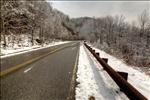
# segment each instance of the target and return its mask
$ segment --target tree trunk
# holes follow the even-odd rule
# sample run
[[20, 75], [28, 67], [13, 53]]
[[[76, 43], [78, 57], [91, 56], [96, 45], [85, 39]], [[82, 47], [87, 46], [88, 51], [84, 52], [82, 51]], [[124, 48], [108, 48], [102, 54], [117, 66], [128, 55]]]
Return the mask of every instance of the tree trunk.
[[3, 47], [4, 45], [4, 49], [6, 49], [7, 44], [5, 32], [3, 35], [4, 42]]
[[32, 29], [31, 36], [31, 44], [33, 47], [34, 43], [34, 29]]
[[43, 31], [42, 27], [40, 27], [40, 31], [39, 38], [41, 42], [40, 45], [44, 46], [43, 45]]
[[147, 34], [147, 46], [146, 44], [147, 48], [149, 48], [150, 42], [150, 31], [148, 31]]

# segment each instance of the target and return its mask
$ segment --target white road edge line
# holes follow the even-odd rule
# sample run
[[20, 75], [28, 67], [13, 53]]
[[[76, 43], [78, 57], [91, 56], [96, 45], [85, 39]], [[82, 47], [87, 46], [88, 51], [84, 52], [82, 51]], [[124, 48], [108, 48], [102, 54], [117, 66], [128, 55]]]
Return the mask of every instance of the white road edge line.
[[34, 67], [31, 67], [25, 70], [24, 69], [24, 73], [26, 73], [32, 69]]

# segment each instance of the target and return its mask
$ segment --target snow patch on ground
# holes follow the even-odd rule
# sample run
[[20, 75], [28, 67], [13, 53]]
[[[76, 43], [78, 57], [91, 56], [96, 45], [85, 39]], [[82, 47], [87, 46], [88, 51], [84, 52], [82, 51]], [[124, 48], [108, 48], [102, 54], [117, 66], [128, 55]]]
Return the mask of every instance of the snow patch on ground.
[[117, 71], [121, 71], [129, 73], [128, 74], [128, 82], [133, 85], [136, 89], [149, 99], [150, 99], [150, 77], [146, 75], [144, 74], [146, 73], [139, 72], [141, 71], [135, 69], [131, 66], [126, 65], [123, 61], [116, 58], [110, 55], [103, 51], [93, 47], [96, 51], [97, 52], [101, 53], [100, 54], [100, 57], [103, 58], [108, 58], [108, 63], [111, 67]]
[[76, 100], [89, 100], [87, 99], [91, 96], [94, 96], [95, 98], [95, 100], [128, 100], [128, 99], [125, 95], [125, 94], [121, 92], [119, 88], [106, 72], [107, 71], [104, 71], [102, 67], [88, 50], [82, 45], [81, 45], [80, 49], [79, 60], [78, 64], [77, 77], [76, 81], [79, 83], [76, 87]]
[[71, 41], [60, 41], [58, 42], [52, 42], [46, 45], [46, 44], [43, 46], [38, 45], [27, 47], [13, 48], [9, 48], [5, 49], [1, 48], [1, 56], [0, 57], [3, 58], [15, 55], [27, 52], [36, 50], [41, 49], [47, 48], [53, 46], [62, 44], [70, 42]]

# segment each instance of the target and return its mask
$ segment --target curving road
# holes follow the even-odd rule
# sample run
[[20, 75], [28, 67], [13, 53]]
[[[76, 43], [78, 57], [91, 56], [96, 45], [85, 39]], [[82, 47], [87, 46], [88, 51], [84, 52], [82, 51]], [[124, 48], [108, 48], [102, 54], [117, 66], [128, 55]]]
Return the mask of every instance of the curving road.
[[25, 66], [14, 72], [5, 76], [1, 77], [1, 94], [0, 96], [1, 100], [65, 100], [70, 99], [68, 100], [72, 100], [75, 98], [70, 98], [75, 94], [71, 92], [75, 90], [72, 88], [74, 84], [73, 77], [75, 77], [75, 69], [78, 56], [79, 47], [79, 43], [77, 42], [76, 44], [72, 45], [69, 46], [51, 54], [50, 54], [43, 58], [30, 64]]

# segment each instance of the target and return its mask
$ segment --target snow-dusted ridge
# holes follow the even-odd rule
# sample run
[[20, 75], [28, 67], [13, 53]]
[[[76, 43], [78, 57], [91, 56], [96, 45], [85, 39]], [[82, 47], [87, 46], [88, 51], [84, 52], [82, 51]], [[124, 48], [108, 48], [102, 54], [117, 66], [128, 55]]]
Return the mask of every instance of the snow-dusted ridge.
[[[107, 73], [102, 67], [88, 50], [82, 45], [80, 48], [79, 60], [77, 74], [77, 80], [75, 80], [79, 83], [76, 87], [76, 100], [89, 100], [87, 99], [91, 96], [94, 96], [96, 100], [128, 100], [127, 96], [122, 92], [121, 92], [119, 88], [116, 84], [110, 77]], [[113, 67], [114, 70], [128, 72], [129, 74], [128, 78], [128, 82], [132, 84], [136, 89], [149, 99], [150, 99], [150, 77], [141, 72], [130, 67], [125, 64], [120, 60], [108, 54], [103, 51], [96, 48], [94, 49], [98, 52], [100, 52], [100, 56], [103, 57], [108, 58], [108, 64]]]

